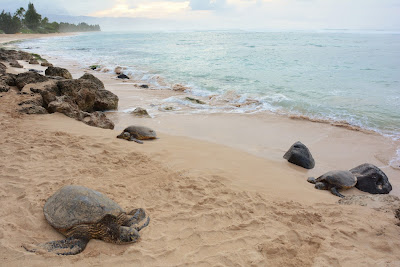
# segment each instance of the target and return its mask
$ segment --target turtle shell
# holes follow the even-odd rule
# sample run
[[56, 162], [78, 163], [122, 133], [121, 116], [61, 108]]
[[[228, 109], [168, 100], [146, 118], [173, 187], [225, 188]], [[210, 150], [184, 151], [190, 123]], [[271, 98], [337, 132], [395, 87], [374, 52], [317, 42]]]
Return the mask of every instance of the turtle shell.
[[338, 170], [334, 171], [331, 171], [324, 174], [316, 179], [316, 182], [323, 182], [343, 188], [350, 188], [355, 186], [357, 182], [357, 178], [354, 174], [349, 171], [343, 171]]
[[130, 126], [126, 128], [125, 127], [124, 132], [128, 132], [134, 136], [138, 139], [155, 139], [156, 137], [156, 132], [153, 130], [147, 127], [141, 126]]
[[80, 224], [88, 224], [95, 223], [101, 220], [105, 215], [110, 214], [116, 216], [124, 212], [120, 206], [100, 192], [82, 186], [74, 185], [69, 185], [63, 187], [59, 190], [47, 200], [44, 206], [44, 214], [47, 221], [56, 229], [67, 229]]

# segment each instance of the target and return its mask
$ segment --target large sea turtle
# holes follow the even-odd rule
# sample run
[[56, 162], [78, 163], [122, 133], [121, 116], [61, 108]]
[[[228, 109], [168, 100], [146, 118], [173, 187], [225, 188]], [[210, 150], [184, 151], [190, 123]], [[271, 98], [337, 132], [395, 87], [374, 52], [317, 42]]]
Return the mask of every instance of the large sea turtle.
[[[63, 187], [59, 190], [47, 200], [44, 206], [44, 215], [49, 224], [65, 236], [67, 239], [48, 242], [37, 245], [38, 247], [60, 255], [74, 255], [83, 251], [90, 239], [100, 239], [107, 242], [119, 244], [124, 244], [136, 242], [139, 237], [139, 231], [149, 224], [149, 216], [143, 224], [139, 226], [146, 216], [145, 211], [140, 208], [127, 213], [115, 202], [99, 192], [82, 186], [74, 185], [69, 185]], [[25, 248], [29, 251], [34, 252], [39, 248], [31, 248], [33, 249]]]
[[141, 126], [133, 126], [133, 125], [124, 129], [122, 133], [117, 136], [117, 138], [125, 139], [129, 141], [134, 141], [138, 143], [143, 144], [142, 140], [155, 139], [156, 137], [156, 132], [153, 130], [147, 127]]
[[316, 189], [325, 190], [330, 190], [332, 194], [344, 198], [344, 195], [340, 194], [337, 190], [351, 188], [355, 186], [357, 182], [357, 178], [354, 174], [349, 171], [343, 171], [338, 170], [332, 171], [326, 173], [322, 175], [316, 179], [313, 177], [308, 177], [307, 181], [314, 184]]

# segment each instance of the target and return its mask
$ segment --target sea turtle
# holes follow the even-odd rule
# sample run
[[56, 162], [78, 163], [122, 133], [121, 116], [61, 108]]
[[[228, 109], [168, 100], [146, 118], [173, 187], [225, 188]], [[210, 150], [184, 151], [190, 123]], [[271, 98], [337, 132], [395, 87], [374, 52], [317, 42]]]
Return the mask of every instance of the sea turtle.
[[357, 182], [357, 178], [354, 174], [349, 171], [343, 171], [337, 170], [335, 171], [331, 171], [326, 173], [322, 175], [316, 179], [313, 177], [308, 177], [307, 181], [314, 184], [316, 189], [325, 190], [330, 190], [332, 194], [333, 194], [342, 198], [345, 196], [341, 194], [337, 190], [351, 188], [355, 186]]
[[65, 236], [64, 240], [53, 241], [40, 244], [32, 249], [25, 247], [28, 251], [34, 252], [41, 248], [60, 255], [74, 255], [83, 251], [90, 239], [100, 239], [107, 242], [119, 244], [135, 243], [139, 237], [139, 231], [149, 224], [150, 217], [139, 227], [139, 223], [144, 221], [146, 215], [144, 210], [140, 208], [127, 213], [116, 203], [100, 192], [82, 186], [74, 185], [68, 185], [63, 187], [59, 190], [46, 201], [43, 209], [45, 217], [49, 224]]
[[139, 140], [155, 139], [156, 137], [156, 132], [153, 130], [147, 127], [141, 126], [133, 126], [133, 125], [124, 129], [122, 133], [117, 136], [117, 138], [125, 139], [129, 141], [134, 141], [138, 143], [143, 144], [143, 142]]

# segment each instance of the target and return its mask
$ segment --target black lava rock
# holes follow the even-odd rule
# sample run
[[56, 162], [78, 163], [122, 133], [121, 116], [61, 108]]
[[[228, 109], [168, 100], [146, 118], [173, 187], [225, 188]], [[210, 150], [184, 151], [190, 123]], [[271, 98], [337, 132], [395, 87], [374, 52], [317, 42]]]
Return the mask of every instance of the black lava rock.
[[129, 79], [129, 77], [128, 76], [124, 74], [121, 74], [117, 76], [117, 78], [124, 79]]
[[287, 159], [289, 162], [297, 165], [307, 169], [311, 169], [315, 167], [315, 162], [308, 148], [303, 144], [299, 141], [298, 141], [290, 147], [290, 149], [284, 154], [283, 158]]
[[377, 167], [371, 164], [365, 163], [354, 168], [350, 170], [357, 178], [357, 183], [355, 187], [362, 191], [367, 192], [373, 194], [388, 194], [392, 189], [392, 187], [387, 176], [386, 176], [384, 172]]

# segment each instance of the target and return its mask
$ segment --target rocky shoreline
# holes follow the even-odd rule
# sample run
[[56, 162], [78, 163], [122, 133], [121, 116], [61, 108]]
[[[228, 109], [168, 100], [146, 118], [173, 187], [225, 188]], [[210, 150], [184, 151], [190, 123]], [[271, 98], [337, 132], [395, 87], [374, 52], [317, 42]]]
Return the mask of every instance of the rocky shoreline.
[[66, 68], [54, 67], [45, 60], [40, 59], [42, 66], [49, 66], [45, 71], [45, 76], [37, 72], [40, 72], [32, 68], [30, 71], [17, 74], [7, 73], [7, 63], [12, 67], [22, 67], [18, 61], [24, 61], [29, 64], [34, 65], [40, 64], [35, 55], [21, 51], [0, 49], [0, 61], [5, 62], [0, 64], [0, 92], [7, 92], [12, 89], [23, 95], [24, 100], [19, 103], [19, 112], [30, 114], [42, 114], [58, 112], [92, 126], [108, 129], [114, 129], [114, 124], [104, 113], [104, 111], [117, 109], [119, 100], [117, 96], [111, 92], [105, 89], [103, 82], [91, 74], [86, 73], [78, 79], [72, 79], [72, 76]]

